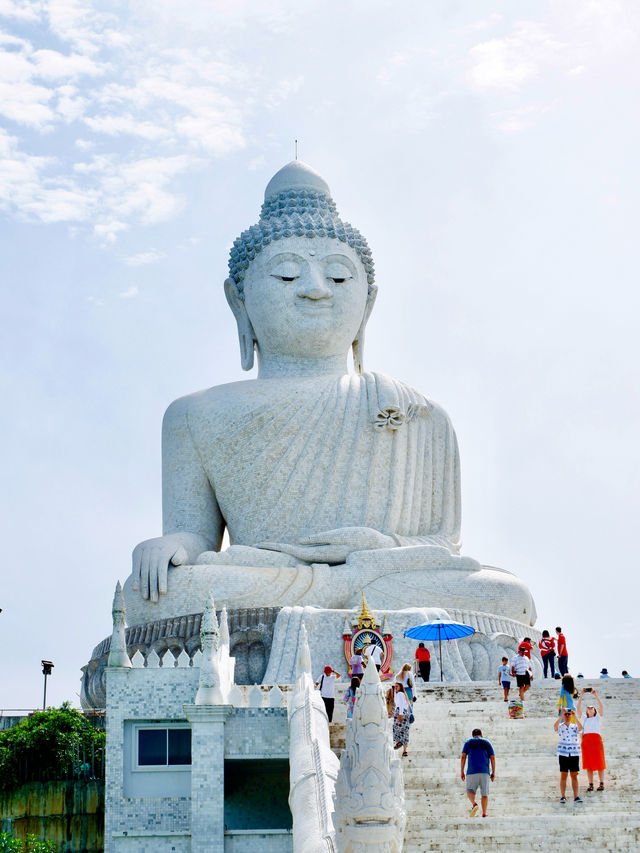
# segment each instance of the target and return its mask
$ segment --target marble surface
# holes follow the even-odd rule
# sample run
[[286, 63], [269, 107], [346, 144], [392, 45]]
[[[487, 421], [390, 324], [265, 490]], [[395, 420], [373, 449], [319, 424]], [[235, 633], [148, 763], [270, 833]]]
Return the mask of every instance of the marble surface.
[[[258, 378], [219, 386], [175, 400], [165, 414], [162, 436], [163, 494], [163, 535], [141, 542], [133, 552], [133, 571], [124, 589], [129, 625], [201, 610], [208, 595], [231, 608], [309, 605], [332, 609], [353, 606], [363, 587], [371, 604], [397, 609], [422, 604], [485, 610], [532, 625], [536, 609], [527, 587], [513, 575], [460, 555], [460, 460], [455, 432], [446, 412], [419, 391], [392, 377], [363, 370], [365, 329], [376, 295], [372, 255], [362, 234], [340, 218], [326, 182], [308, 166], [297, 161], [284, 167], [269, 183], [258, 223], [241, 234], [232, 248], [225, 293], [236, 320], [243, 368], [250, 370], [257, 356]], [[347, 372], [348, 349], [352, 349], [355, 373]], [[225, 529], [233, 546], [220, 552]]]
[[346, 742], [341, 754], [339, 771], [335, 789], [335, 809], [334, 820], [338, 853], [381, 853], [402, 853], [406, 821], [403, 773], [400, 759], [393, 749], [391, 722], [388, 716], [384, 689], [375, 666], [371, 665], [366, 668], [356, 696], [352, 719], [346, 721]]

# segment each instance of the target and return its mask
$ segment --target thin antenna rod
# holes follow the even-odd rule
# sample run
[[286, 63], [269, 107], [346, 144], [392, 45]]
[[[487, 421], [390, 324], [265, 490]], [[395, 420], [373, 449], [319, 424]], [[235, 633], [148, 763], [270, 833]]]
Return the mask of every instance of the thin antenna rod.
[[295, 144], [295, 159], [297, 162], [298, 158], [298, 140], [296, 139], [294, 140]]

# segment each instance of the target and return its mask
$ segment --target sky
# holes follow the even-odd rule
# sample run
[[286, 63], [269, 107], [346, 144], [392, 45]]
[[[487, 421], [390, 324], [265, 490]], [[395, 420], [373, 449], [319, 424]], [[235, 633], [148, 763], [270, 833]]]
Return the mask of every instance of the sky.
[[564, 627], [572, 672], [640, 675], [638, 555], [640, 397], [638, 235], [640, 120], [640, 6], [624, 1], [519, 2], [342, 0], [189, 1], [0, 0], [0, 281], [2, 285], [2, 529], [0, 709], [37, 707], [42, 701], [41, 658], [54, 661], [47, 703], [79, 702], [80, 668], [110, 629], [115, 580], [126, 580], [135, 543], [161, 533], [160, 422], [167, 404], [187, 392], [243, 378], [234, 322], [222, 293], [232, 239], [257, 220], [265, 185], [295, 152], [327, 179], [340, 213], [366, 236], [373, 251], [379, 295], [367, 332], [365, 369], [384, 371], [415, 386], [446, 409], [457, 431], [462, 463], [463, 553], [515, 572], [534, 592], [540, 628]]

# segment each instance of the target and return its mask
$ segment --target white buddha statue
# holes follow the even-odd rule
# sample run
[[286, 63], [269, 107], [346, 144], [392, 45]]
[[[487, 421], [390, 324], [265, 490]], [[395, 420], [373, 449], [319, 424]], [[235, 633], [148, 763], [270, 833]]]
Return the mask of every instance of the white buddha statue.
[[[237, 321], [243, 369], [251, 370], [257, 353], [258, 378], [218, 386], [178, 399], [166, 411], [163, 426], [163, 536], [141, 542], [133, 552], [133, 573], [125, 587], [129, 624], [196, 611], [207, 593], [230, 608], [309, 604], [327, 608], [354, 607], [364, 587], [369, 603], [399, 608], [417, 603], [484, 610], [533, 624], [536, 612], [528, 589], [511, 574], [460, 556], [460, 477], [457, 439], [446, 412], [413, 388], [383, 374], [362, 372], [365, 328], [377, 295], [369, 246], [356, 229], [340, 220], [327, 183], [309, 167], [296, 160], [279, 171], [267, 185], [259, 222], [234, 241], [224, 292]], [[356, 372], [348, 373], [347, 354], [352, 347]], [[220, 552], [225, 528], [232, 545]]]

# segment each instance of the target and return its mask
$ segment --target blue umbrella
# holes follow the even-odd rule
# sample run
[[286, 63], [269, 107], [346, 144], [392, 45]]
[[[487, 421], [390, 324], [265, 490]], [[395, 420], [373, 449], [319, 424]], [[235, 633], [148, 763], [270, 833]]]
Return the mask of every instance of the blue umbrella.
[[464, 624], [451, 621], [437, 619], [430, 622], [424, 623], [404, 631], [404, 636], [412, 639], [432, 641], [438, 640], [439, 644], [440, 660], [441, 682], [443, 681], [442, 660], [442, 652], [441, 643], [443, 639], [448, 640], [461, 638], [475, 633], [475, 628]]

